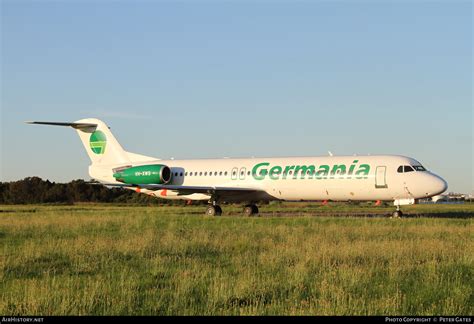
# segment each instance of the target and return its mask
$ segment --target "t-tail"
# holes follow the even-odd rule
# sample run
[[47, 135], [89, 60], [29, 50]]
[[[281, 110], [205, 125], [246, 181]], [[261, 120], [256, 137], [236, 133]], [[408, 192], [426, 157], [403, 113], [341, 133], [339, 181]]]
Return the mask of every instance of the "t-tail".
[[115, 170], [148, 161], [157, 160], [156, 158], [146, 156], [132, 153], [125, 151], [110, 130], [110, 128], [101, 120], [93, 118], [89, 118], [71, 122], [55, 122], [33, 121], [26, 123], [33, 124], [60, 126], [70, 126], [76, 130], [92, 163], [89, 167], [89, 175], [94, 179], [105, 182], [117, 182], [113, 176]]

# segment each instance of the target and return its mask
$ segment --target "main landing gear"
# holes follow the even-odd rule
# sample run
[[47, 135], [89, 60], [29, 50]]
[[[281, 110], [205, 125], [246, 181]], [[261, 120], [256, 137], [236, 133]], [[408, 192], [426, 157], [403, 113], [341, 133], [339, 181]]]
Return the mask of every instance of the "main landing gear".
[[257, 206], [253, 204], [249, 205], [247, 205], [245, 206], [243, 211], [245, 216], [249, 216], [258, 215], [259, 211]]
[[220, 206], [216, 205], [209, 205], [206, 210], [205, 214], [208, 216], [221, 216], [222, 214], [222, 210]]
[[[222, 209], [219, 205], [215, 204], [210, 204], [206, 209], [205, 214], [208, 216], [221, 216], [222, 214]], [[243, 211], [245, 216], [249, 216], [258, 215], [259, 211], [257, 206], [253, 204], [251, 204], [245, 206]]]

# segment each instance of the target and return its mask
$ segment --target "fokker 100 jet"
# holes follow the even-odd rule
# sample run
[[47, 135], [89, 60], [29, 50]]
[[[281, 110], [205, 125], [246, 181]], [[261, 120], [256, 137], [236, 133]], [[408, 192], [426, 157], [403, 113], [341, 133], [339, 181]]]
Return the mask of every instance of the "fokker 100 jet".
[[396, 208], [392, 216], [399, 218], [402, 214], [399, 206], [413, 204], [419, 199], [435, 196], [447, 190], [447, 183], [441, 177], [427, 170], [416, 160], [409, 157], [393, 155], [289, 157], [204, 159], [182, 160], [165, 160], [133, 153], [124, 150], [105, 123], [97, 119], [90, 118], [72, 122], [27, 122], [33, 124], [69, 126], [76, 130], [92, 162], [89, 168], [90, 176], [103, 185], [121, 187], [164, 199], [207, 200], [209, 204], [206, 210], [206, 215], [217, 216], [222, 215], [221, 203], [228, 202], [245, 203], [244, 214], [249, 215], [258, 214], [257, 201], [322, 201], [370, 201], [374, 200], [393, 201]]

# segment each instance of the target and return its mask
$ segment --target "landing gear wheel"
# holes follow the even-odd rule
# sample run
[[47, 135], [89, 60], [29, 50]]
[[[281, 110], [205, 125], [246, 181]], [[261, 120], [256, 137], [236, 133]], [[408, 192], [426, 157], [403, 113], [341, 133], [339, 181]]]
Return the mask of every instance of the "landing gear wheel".
[[258, 215], [259, 214], [259, 210], [257, 206], [255, 205], [250, 206], [252, 207], [253, 213], [254, 215]]
[[205, 214], [208, 216], [221, 216], [222, 214], [222, 210], [220, 206], [216, 205], [209, 205], [206, 210]]
[[209, 216], [215, 216], [216, 212], [216, 210], [214, 206], [210, 205], [211, 206], [208, 206], [205, 212], [206, 215]]
[[392, 215], [394, 219], [395, 218], [399, 218], [402, 217], [403, 213], [399, 210], [395, 211], [394, 211]]
[[247, 216], [251, 216], [253, 214], [253, 210], [251, 206], [245, 206], [244, 209], [244, 215]]
[[248, 205], [244, 207], [244, 215], [248, 216], [257, 215], [258, 215], [259, 211], [257, 206], [255, 205]]

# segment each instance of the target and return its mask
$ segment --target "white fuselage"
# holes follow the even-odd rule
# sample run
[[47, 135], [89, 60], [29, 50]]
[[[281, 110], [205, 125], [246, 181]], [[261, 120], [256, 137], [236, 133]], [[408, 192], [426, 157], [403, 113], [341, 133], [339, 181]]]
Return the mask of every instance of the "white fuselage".
[[[105, 123], [97, 118], [85, 118], [72, 123], [66, 122], [33, 121], [27, 123], [34, 124], [72, 127], [76, 130], [92, 163], [89, 167], [89, 175], [105, 185], [123, 187], [166, 199], [207, 200], [214, 205], [219, 202], [254, 202], [262, 200], [351, 200], [355, 201], [368, 200], [393, 200], [396, 206], [415, 203], [416, 199], [432, 197], [445, 191], [448, 185], [442, 178], [428, 171], [416, 160], [408, 157], [393, 155], [291, 157], [185, 160], [162, 160], [125, 151]], [[209, 214], [221, 213], [220, 208], [214, 209]], [[253, 206], [249, 214], [259, 212]]]
[[[417, 199], [434, 196], [445, 191], [448, 185], [442, 178], [424, 169], [418, 161], [408, 157], [391, 155], [381, 155], [377, 156], [330, 156], [308, 157], [255, 158], [179, 160], [157, 160], [134, 164], [134, 166], [155, 163], [166, 165], [172, 169], [172, 179], [169, 185], [226, 187], [235, 188], [251, 188], [267, 194], [237, 195], [232, 198], [227, 197], [225, 201], [289, 200], [307, 201], [320, 200], [346, 201], [381, 200], [392, 200], [401, 204], [412, 203]], [[199, 193], [187, 195], [180, 195], [172, 190], [163, 189], [157, 190], [142, 189], [141, 192], [167, 199], [208, 200], [210, 195]], [[91, 169], [91, 176], [106, 182], [115, 182], [111, 175], [97, 174]]]
[[[167, 199], [208, 200], [213, 206], [220, 202], [253, 202], [265, 200], [292, 200], [303, 201], [326, 200], [341, 201], [392, 200], [396, 206], [415, 203], [416, 199], [432, 197], [445, 191], [448, 185], [442, 178], [424, 169], [418, 161], [408, 157], [392, 155], [364, 156], [277, 157], [269, 158], [207, 159], [185, 160], [164, 160], [125, 151], [104, 122], [95, 118], [87, 118], [72, 122], [31, 121], [27, 123], [34, 124], [72, 127], [76, 130], [92, 163], [89, 167], [89, 173], [91, 177], [108, 186], [119, 186]], [[208, 209], [210, 215], [221, 214], [221, 207]], [[258, 213], [256, 206], [251, 205], [248, 214]]]

